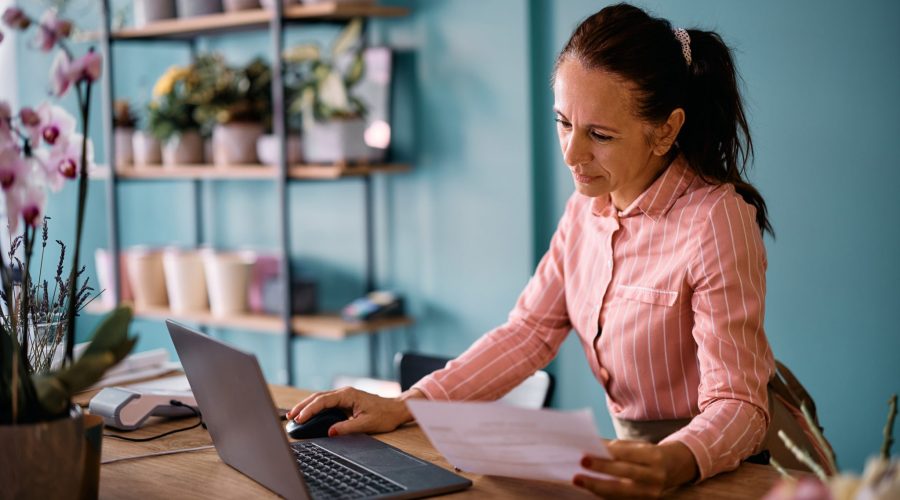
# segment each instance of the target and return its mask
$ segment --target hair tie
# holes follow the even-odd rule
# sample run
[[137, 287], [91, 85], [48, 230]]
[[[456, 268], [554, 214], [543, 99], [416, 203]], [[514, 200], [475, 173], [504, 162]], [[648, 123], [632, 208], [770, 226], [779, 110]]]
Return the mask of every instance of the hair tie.
[[681, 46], [682, 54], [688, 66], [690, 66], [692, 62], [691, 50], [690, 45], [691, 40], [687, 30], [681, 28], [677, 28], [673, 30], [673, 31], [676, 38], [679, 42]]

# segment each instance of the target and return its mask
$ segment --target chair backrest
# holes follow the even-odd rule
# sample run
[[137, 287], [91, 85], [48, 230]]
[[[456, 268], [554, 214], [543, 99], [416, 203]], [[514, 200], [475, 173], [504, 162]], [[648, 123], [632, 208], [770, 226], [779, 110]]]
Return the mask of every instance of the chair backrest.
[[[554, 388], [554, 380], [551, 374], [540, 369], [499, 400], [515, 406], [530, 408], [539, 408], [549, 406]], [[403, 391], [407, 390], [425, 376], [444, 367], [450, 358], [427, 355], [416, 353], [406, 353], [400, 352], [395, 357], [395, 364], [401, 389]]]

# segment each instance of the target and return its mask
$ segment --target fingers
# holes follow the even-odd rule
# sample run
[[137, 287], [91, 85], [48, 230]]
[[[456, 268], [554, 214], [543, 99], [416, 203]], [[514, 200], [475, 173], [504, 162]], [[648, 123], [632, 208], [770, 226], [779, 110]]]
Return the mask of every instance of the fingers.
[[319, 397], [325, 394], [328, 394], [334, 391], [326, 391], [324, 392], [318, 392], [310, 395], [305, 398], [295, 405], [287, 414], [287, 419], [295, 419], [302, 409], [306, 407], [310, 402]]
[[608, 448], [615, 460], [647, 465], [656, 467], [660, 465], [663, 459], [663, 453], [659, 446], [647, 442], [624, 440], [613, 440], [608, 443]]
[[641, 464], [618, 460], [608, 460], [587, 456], [582, 459], [581, 465], [585, 468], [597, 472], [620, 478], [632, 480], [641, 483], [662, 483], [665, 479], [665, 475], [663, 470], [657, 467], [650, 467]]
[[660, 492], [655, 491], [652, 487], [623, 478], [601, 479], [580, 474], [578, 474], [572, 479], [575, 486], [586, 489], [596, 495], [606, 498], [633, 498], [637, 497], [652, 498], [660, 496]]

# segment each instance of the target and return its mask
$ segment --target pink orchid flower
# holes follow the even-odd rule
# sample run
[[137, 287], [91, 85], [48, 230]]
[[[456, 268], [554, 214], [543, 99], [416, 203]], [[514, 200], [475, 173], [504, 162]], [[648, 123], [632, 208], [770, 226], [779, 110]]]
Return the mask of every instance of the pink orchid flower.
[[[80, 134], [74, 134], [58, 142], [41, 161], [44, 167], [48, 185], [53, 192], [61, 190], [66, 180], [76, 179], [81, 169], [81, 148], [84, 137]], [[87, 146], [87, 163], [89, 167], [93, 162], [93, 150], [92, 143], [88, 139]]]
[[13, 139], [11, 124], [12, 113], [10, 105], [5, 101], [0, 100], [0, 143], [7, 141], [12, 141]]
[[59, 51], [51, 64], [50, 74], [51, 88], [52, 93], [58, 97], [62, 97], [67, 91], [71, 83], [68, 72], [71, 61], [68, 55], [65, 51]]
[[20, 8], [14, 7], [9, 7], [4, 12], [2, 16], [3, 22], [8, 26], [14, 29], [24, 30], [30, 26], [31, 21]]
[[20, 180], [25, 171], [27, 166], [23, 158], [21, 157], [20, 150], [14, 142], [5, 142], [0, 141], [0, 186], [4, 191], [8, 191], [16, 182]]
[[84, 80], [92, 82], [96, 81], [100, 76], [102, 72], [102, 57], [92, 49], [90, 51], [70, 64], [69, 63], [67, 74], [71, 83], [76, 83]]
[[0, 42], [1, 44], [4, 38], [4, 35], [2, 31], [0, 31]]
[[19, 119], [27, 135], [29, 140], [32, 145], [38, 145], [41, 137], [41, 117], [32, 107], [23, 107], [19, 113]]
[[[76, 124], [75, 120], [69, 113], [59, 106], [53, 105], [49, 103], [44, 103], [38, 108], [37, 112], [40, 117], [40, 134], [42, 139], [48, 144], [52, 146], [61, 138], [65, 138], [74, 133]], [[35, 148], [38, 145], [34, 144]]]
[[17, 231], [20, 219], [24, 220], [26, 224], [32, 227], [39, 227], [43, 222], [43, 218], [46, 201], [46, 191], [37, 179], [23, 175], [4, 193], [6, 202], [10, 230], [13, 234]]
[[41, 50], [48, 53], [58, 42], [61, 38], [67, 38], [71, 33], [72, 29], [72, 25], [71, 21], [58, 19], [57, 14], [55, 9], [48, 9], [42, 16], [35, 40], [35, 45]]

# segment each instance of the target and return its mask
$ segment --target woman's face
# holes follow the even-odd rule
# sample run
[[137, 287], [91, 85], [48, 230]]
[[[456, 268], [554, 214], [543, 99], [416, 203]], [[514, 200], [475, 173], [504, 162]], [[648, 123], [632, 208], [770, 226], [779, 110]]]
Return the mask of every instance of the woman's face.
[[632, 90], [629, 83], [617, 76], [599, 69], [586, 69], [578, 60], [564, 59], [558, 67], [553, 88], [558, 137], [565, 163], [571, 170], [576, 189], [588, 197], [598, 197], [610, 194], [615, 207], [622, 211], [649, 186], [666, 165], [665, 156], [672, 144], [665, 138], [668, 122], [657, 127], [636, 117]]

